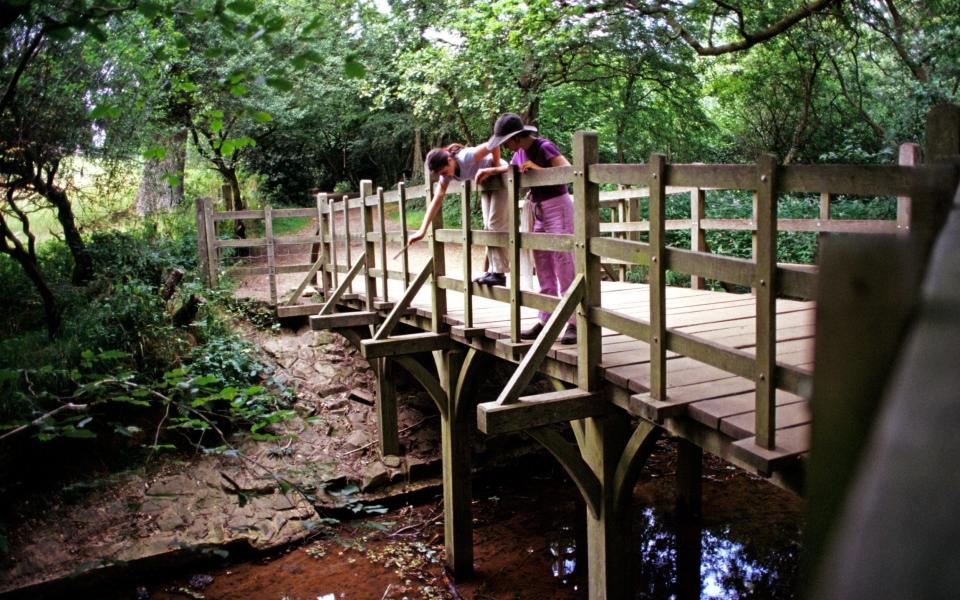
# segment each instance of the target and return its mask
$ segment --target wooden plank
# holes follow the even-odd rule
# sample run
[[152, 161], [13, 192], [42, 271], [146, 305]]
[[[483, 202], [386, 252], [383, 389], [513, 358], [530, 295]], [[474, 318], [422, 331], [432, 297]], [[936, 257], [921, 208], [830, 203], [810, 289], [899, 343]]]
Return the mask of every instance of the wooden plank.
[[666, 263], [666, 268], [672, 270], [744, 286], [749, 286], [753, 280], [755, 268], [754, 262], [750, 260], [698, 252], [668, 247], [665, 251]]
[[312, 303], [310, 304], [305, 304], [289, 306], [279, 306], [277, 309], [277, 315], [279, 319], [307, 316], [318, 314], [323, 306], [321, 303]]
[[520, 245], [523, 249], [534, 250], [548, 250], [560, 252], [574, 252], [575, 248], [574, 236], [570, 234], [560, 234], [538, 233], [521, 232], [519, 235], [520, 241]]
[[318, 314], [310, 317], [309, 321], [312, 330], [322, 330], [360, 326], [373, 325], [378, 324], [381, 318], [378, 312], [366, 311], [355, 311], [351, 312], [346, 312], [327, 314]]
[[397, 356], [431, 351], [448, 349], [454, 346], [448, 333], [439, 334], [431, 332], [418, 333], [394, 336], [382, 339], [366, 339], [362, 341], [361, 352], [364, 358], [368, 359]]
[[539, 169], [532, 169], [520, 175], [519, 179], [520, 187], [525, 188], [531, 188], [552, 185], [567, 184], [574, 181], [574, 167], [570, 166], [562, 166], [558, 167], [551, 167]]
[[719, 164], [707, 165], [673, 164], [668, 166], [666, 174], [666, 183], [671, 186], [686, 187], [696, 187], [714, 189], [731, 189], [748, 190], [755, 189], [756, 181], [755, 173], [749, 165], [727, 165]]
[[[748, 415], [752, 420], [755, 407], [755, 393], [746, 393], [714, 399], [705, 400], [689, 404], [687, 411], [688, 416], [713, 429], [719, 430], [721, 419], [739, 415]], [[805, 401], [802, 397], [778, 389], [776, 397], [777, 407]]]
[[504, 404], [493, 402], [479, 404], [477, 408], [478, 429], [488, 435], [521, 431], [535, 427], [602, 415], [610, 411], [610, 405], [603, 401], [598, 393], [573, 388], [571, 389], [521, 397], [516, 403]]
[[799, 165], [779, 166], [777, 175], [779, 180], [777, 190], [781, 192], [828, 192], [836, 194], [845, 194], [871, 196], [910, 196], [927, 193], [949, 193], [950, 181], [942, 167], [927, 166], [915, 167], [888, 165]]
[[589, 320], [590, 310], [601, 305], [601, 269], [599, 257], [590, 252], [589, 247], [591, 240], [599, 236], [599, 186], [591, 181], [592, 171], [599, 159], [598, 141], [596, 133], [579, 131], [574, 134], [573, 147], [574, 205], [575, 214], [574, 235], [577, 245], [574, 255], [575, 272], [583, 276], [583, 291], [577, 312], [578, 354], [577, 385], [583, 390], [596, 391], [600, 385], [598, 366], [602, 353], [600, 328]]
[[650, 244], [643, 242], [606, 237], [593, 236], [589, 241], [588, 246], [590, 254], [598, 258], [609, 258], [623, 261], [631, 264], [644, 265], [650, 265]]
[[732, 443], [732, 449], [735, 456], [754, 467], [761, 475], [768, 476], [778, 469], [810, 451], [810, 425], [801, 425], [779, 430], [776, 437], [777, 445], [773, 450], [757, 445], [755, 437], [749, 437]]
[[683, 386], [672, 387], [669, 391], [669, 396], [666, 401], [653, 398], [649, 392], [635, 395], [641, 409], [639, 416], [658, 422], [666, 418], [684, 415], [689, 404], [703, 400], [744, 393], [754, 389], [753, 382], [741, 377], [729, 377], [724, 379], [720, 379]]
[[[809, 424], [812, 419], [809, 403], [803, 402], [776, 406], [778, 430], [798, 425]], [[755, 434], [755, 416], [751, 413], [736, 415], [722, 419], [720, 423], [720, 432], [736, 439], [742, 439]]]

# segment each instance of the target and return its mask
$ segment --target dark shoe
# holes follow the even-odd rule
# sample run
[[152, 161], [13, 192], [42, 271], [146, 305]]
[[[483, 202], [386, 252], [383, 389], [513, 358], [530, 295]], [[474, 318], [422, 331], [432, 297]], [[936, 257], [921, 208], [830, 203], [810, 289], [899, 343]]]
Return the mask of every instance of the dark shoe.
[[575, 324], [568, 324], [562, 336], [560, 338], [558, 343], [566, 345], [576, 344], [577, 340], [577, 329]]
[[544, 328], [543, 323], [538, 322], [528, 329], [521, 331], [520, 335], [520, 339], [525, 340], [532, 340], [536, 339]]
[[489, 272], [473, 280], [476, 283], [482, 285], [495, 285], [504, 286], [506, 283], [505, 275], [502, 273]]

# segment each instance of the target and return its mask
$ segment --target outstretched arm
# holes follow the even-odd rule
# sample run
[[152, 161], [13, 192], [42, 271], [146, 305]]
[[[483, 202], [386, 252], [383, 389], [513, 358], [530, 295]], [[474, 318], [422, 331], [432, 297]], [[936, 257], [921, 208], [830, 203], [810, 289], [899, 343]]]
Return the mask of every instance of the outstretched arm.
[[408, 243], [411, 244], [424, 238], [429, 227], [434, 218], [440, 209], [444, 200], [448, 182], [445, 178], [441, 178], [434, 195], [426, 209], [422, 224], [416, 233], [410, 236]]

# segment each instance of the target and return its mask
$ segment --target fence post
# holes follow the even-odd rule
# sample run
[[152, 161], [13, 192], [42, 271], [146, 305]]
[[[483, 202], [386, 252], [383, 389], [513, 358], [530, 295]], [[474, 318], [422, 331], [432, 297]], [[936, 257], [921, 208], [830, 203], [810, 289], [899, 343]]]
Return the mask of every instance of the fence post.
[[[352, 241], [352, 236], [350, 224], [350, 219], [349, 198], [345, 194], [342, 199], [342, 210], [344, 222], [345, 251], [346, 267], [348, 271], [352, 268], [352, 251], [351, 247]], [[353, 282], [351, 281], [348, 286], [348, 293], [353, 295]]]
[[272, 206], [268, 204], [264, 206], [264, 217], [266, 244], [269, 288], [271, 305], [277, 306], [277, 287], [275, 257], [275, 248], [273, 232], [272, 213]]
[[401, 257], [403, 285], [405, 291], [410, 285], [409, 258], [408, 251], [406, 248], [408, 241], [408, 232], [406, 218], [406, 191], [404, 182], [398, 182], [398, 192], [399, 218], [401, 225], [401, 248], [403, 248]]
[[520, 237], [520, 226], [521, 222], [520, 207], [520, 173], [517, 165], [511, 164], [505, 178], [507, 186], [508, 204], [508, 253], [509, 269], [510, 303], [511, 343], [520, 343], [520, 316], [521, 312], [520, 269], [521, 244]]
[[[925, 133], [924, 161], [928, 163], [938, 163], [951, 162], [960, 166], [960, 105], [945, 103], [934, 107], [927, 113]], [[911, 221], [912, 236], [921, 252], [920, 257], [924, 262], [937, 234], [946, 217], [946, 212], [952, 201], [953, 197], [928, 197], [913, 206]]]
[[[705, 190], [698, 188], [690, 188], [691, 214], [691, 227], [690, 231], [691, 241], [691, 250], [695, 252], [707, 252], [707, 247], [704, 230], [702, 228], [702, 221], [705, 215]], [[704, 277], [691, 274], [691, 289], [703, 290], [706, 289], [706, 282]]]
[[382, 299], [385, 303], [389, 301], [389, 271], [387, 263], [387, 236], [385, 226], [386, 221], [385, 216], [385, 204], [384, 191], [382, 187], [377, 187], [377, 194], [378, 218], [378, 223], [380, 235], [379, 244], [380, 263], [381, 267]]
[[463, 191], [461, 195], [462, 247], [463, 285], [463, 307], [464, 313], [463, 318], [464, 328], [473, 328], [473, 317], [472, 264], [472, 247], [471, 210], [470, 206], [471, 194], [471, 182], [468, 180], [463, 182]]
[[207, 235], [204, 207], [207, 200], [204, 198], [196, 198], [195, 203], [195, 214], [197, 233], [197, 240], [198, 260], [200, 271], [205, 282], [210, 285], [208, 257], [208, 246], [209, 242]]
[[667, 398], [666, 333], [666, 276], [665, 259], [666, 237], [665, 219], [666, 173], [666, 157], [662, 154], [653, 154], [649, 162], [649, 237], [651, 254], [649, 272], [650, 322], [650, 394], [652, 398], [663, 401]]
[[[445, 249], [443, 243], [439, 242], [436, 235], [437, 231], [445, 227], [442, 208], [437, 213], [430, 225], [431, 236], [430, 241], [430, 247], [433, 260], [433, 271], [431, 291], [431, 329], [435, 334], [447, 331], [449, 327], [445, 320], [447, 309], [447, 298], [446, 289], [439, 287], [439, 278], [445, 275]], [[434, 196], [434, 182], [430, 181], [427, 187], [427, 202]]]
[[329, 201], [327, 205], [329, 236], [331, 273], [333, 286], [334, 289], [339, 287], [339, 270], [337, 256], [337, 241], [334, 206], [335, 202]]
[[755, 254], [755, 277], [753, 286], [756, 290], [756, 339], [754, 380], [756, 387], [756, 407], [755, 428], [757, 445], [771, 449], [775, 447], [776, 345], [776, 284], [775, 279], [777, 264], [777, 158], [767, 153], [757, 160], [757, 189], [755, 207], [757, 215], [757, 250]]
[[578, 351], [577, 383], [579, 388], [590, 391], [599, 389], [600, 381], [597, 368], [600, 362], [602, 353], [601, 338], [601, 328], [590, 321], [590, 310], [601, 305], [601, 266], [599, 257], [590, 253], [590, 240], [600, 235], [599, 214], [599, 186], [589, 181], [589, 166], [599, 162], [597, 133], [579, 131], [574, 134], [573, 149], [575, 226], [574, 230], [575, 252], [575, 271], [584, 275], [586, 288], [577, 313]]
[[215, 222], [214, 218], [213, 203], [210, 199], [204, 199], [204, 221], [206, 230], [207, 248], [208, 281], [211, 288], [217, 288], [219, 283], [218, 279], [219, 263], [217, 239]]
[[[906, 236], [909, 232], [911, 223], [912, 203], [911, 197], [905, 196], [899, 196], [897, 199], [897, 226], [898, 234]], [[898, 163], [902, 166], [915, 166], [921, 163], [921, 148], [918, 144], [912, 143], [905, 143], [900, 145], [899, 150], [899, 158]]]
[[372, 206], [368, 206], [368, 199], [373, 193], [372, 180], [361, 180], [360, 185], [361, 215], [363, 243], [365, 262], [364, 268], [365, 294], [366, 311], [373, 311], [376, 294], [376, 279], [371, 273], [372, 268], [375, 267], [376, 253], [375, 242], [370, 240], [370, 236], [373, 231], [373, 223]]
[[326, 222], [326, 216], [324, 211], [327, 204], [327, 193], [319, 193], [316, 199], [318, 226], [318, 235], [320, 239], [320, 257], [321, 263], [319, 283], [322, 293], [326, 299], [332, 287], [331, 274], [328, 269], [330, 257], [328, 245], [329, 241], [326, 238], [325, 230]]

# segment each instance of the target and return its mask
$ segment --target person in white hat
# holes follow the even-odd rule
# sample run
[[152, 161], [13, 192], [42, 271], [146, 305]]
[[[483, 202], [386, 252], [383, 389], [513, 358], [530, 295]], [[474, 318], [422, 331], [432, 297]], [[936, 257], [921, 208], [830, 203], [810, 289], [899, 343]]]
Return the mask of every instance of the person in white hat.
[[[536, 136], [537, 128], [525, 124], [517, 114], [506, 113], [497, 120], [493, 135], [488, 141], [486, 147], [491, 150], [502, 145], [514, 153], [510, 163], [518, 165], [521, 172], [559, 166], [566, 166], [570, 164], [553, 142], [545, 138]], [[537, 233], [555, 233], [572, 234], [574, 230], [574, 213], [573, 202], [565, 184], [531, 187], [529, 198], [533, 205], [534, 223], [533, 231]], [[575, 267], [572, 253], [540, 250], [534, 250], [533, 254], [540, 293], [559, 297], [563, 295], [572, 283], [575, 273]], [[534, 339], [539, 335], [551, 313], [540, 310], [538, 323], [520, 334], [521, 339]], [[564, 344], [575, 344], [577, 339], [575, 318], [571, 318], [559, 341]], [[506, 166], [494, 166], [477, 171], [476, 180], [481, 183], [486, 177], [508, 170]]]

